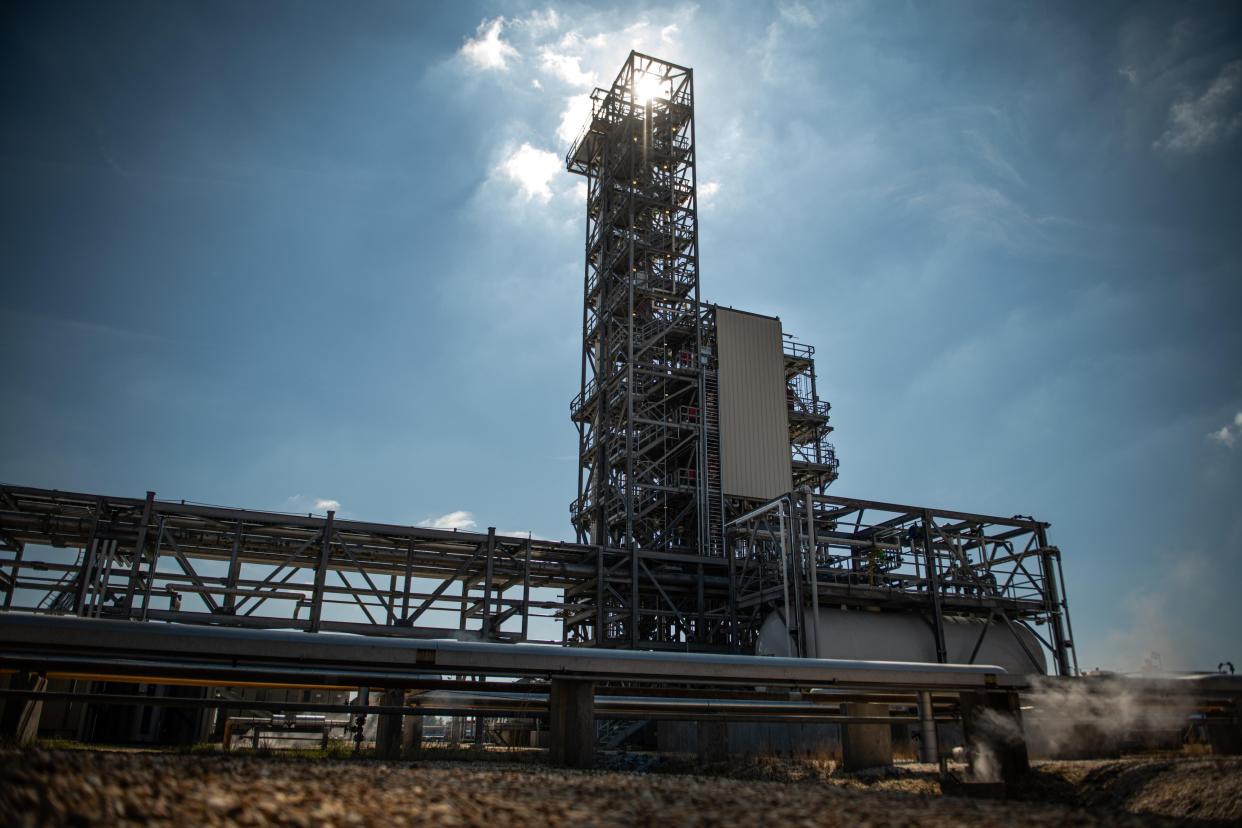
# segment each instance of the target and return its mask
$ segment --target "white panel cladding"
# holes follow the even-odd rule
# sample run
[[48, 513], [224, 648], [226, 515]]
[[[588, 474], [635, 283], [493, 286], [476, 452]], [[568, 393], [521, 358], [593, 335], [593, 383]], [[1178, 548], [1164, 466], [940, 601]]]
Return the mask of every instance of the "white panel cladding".
[[721, 308], [716, 309], [718, 354], [722, 489], [726, 495], [766, 499], [776, 497], [790, 490], [792, 477], [781, 323], [779, 319]]

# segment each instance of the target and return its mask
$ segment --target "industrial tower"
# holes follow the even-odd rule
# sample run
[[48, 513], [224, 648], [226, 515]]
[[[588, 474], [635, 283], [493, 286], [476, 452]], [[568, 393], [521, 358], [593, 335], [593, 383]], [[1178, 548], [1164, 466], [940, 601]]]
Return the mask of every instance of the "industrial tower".
[[[566, 157], [567, 170], [587, 178], [587, 202], [581, 390], [571, 403], [571, 417], [579, 432], [579, 493], [569, 509], [579, 542], [600, 547], [595, 595], [580, 597], [597, 609], [593, 618], [571, 613], [568, 626], [577, 628], [580, 643], [624, 646], [669, 645], [729, 646], [727, 602], [708, 600], [703, 589], [685, 590], [685, 579], [700, 584], [726, 563], [725, 524], [731, 514], [802, 486], [821, 492], [838, 476], [835, 453], [828, 441], [828, 405], [817, 398], [812, 347], [792, 342], [785, 349], [778, 320], [720, 308], [702, 302], [699, 273], [693, 70], [632, 51], [610, 88], [593, 91], [591, 121]], [[727, 471], [747, 477], [740, 449], [732, 469], [722, 467], [722, 397], [720, 330], [737, 330], [739, 382], [724, 393], [741, 403], [749, 385], [768, 386], [767, 476], [776, 483], [726, 486]], [[744, 365], [762, 339], [758, 384]], [[754, 435], [736, 435], [738, 446]]]

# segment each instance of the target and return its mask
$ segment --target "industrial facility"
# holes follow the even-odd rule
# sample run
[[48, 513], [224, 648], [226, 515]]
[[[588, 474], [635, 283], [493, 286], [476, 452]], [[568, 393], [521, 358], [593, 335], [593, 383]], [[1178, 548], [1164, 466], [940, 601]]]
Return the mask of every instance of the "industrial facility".
[[[744, 731], [724, 724], [830, 725], [853, 766], [891, 763], [890, 722], [916, 732], [924, 761], [943, 762], [938, 722], [968, 742], [978, 711], [1018, 719], [1018, 696], [1037, 678], [1073, 679], [1079, 674], [1060, 551], [1042, 520], [858, 499], [835, 494], [840, 467], [812, 347], [784, 330], [780, 319], [706, 301], [700, 279], [694, 78], [689, 68], [631, 51], [610, 87], [594, 90], [590, 120], [564, 161], [586, 184], [580, 393], [568, 405], [578, 440], [578, 488], [569, 510], [574, 542], [342, 520], [335, 515], [292, 515], [140, 497], [0, 485], [0, 667], [15, 677], [3, 697], [9, 734], [52, 732], [72, 738], [161, 741], [157, 710], [198, 710], [168, 740], [199, 741], [235, 728], [259, 736], [258, 724], [288, 714], [378, 715], [380, 752], [396, 750], [401, 718], [485, 716], [539, 722], [554, 761], [586, 767], [596, 746], [615, 747], [651, 722], [696, 721], [698, 750], [743, 746]], [[1238, 686], [1224, 676], [1177, 686], [1204, 716], [1236, 723]], [[123, 725], [86, 711], [120, 703], [137, 712]], [[1003, 773], [1017, 773], [1026, 762], [1026, 746], [1006, 747]], [[532, 619], [555, 618], [560, 640], [541, 642]], [[318, 718], [298, 725], [325, 741], [332, 724]], [[276, 688], [281, 697], [221, 690], [242, 685]]]

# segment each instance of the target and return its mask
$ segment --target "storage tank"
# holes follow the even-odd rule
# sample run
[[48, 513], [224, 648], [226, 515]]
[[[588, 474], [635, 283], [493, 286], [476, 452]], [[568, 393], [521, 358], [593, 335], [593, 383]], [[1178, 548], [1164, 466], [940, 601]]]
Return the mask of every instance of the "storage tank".
[[[820, 609], [815, 639], [807, 635], [807, 641], [818, 641], [818, 657], [830, 658], [933, 663], [937, 661], [935, 639], [931, 626], [920, 615], [909, 613], [832, 609]], [[1025, 628], [993, 620], [973, 662], [1000, 666], [1012, 674], [1045, 674], [1047, 670], [1043, 649], [1036, 637]], [[946, 617], [944, 621], [947, 662], [952, 663], [967, 663], [986, 622], [978, 618]], [[763, 656], [797, 655], [781, 614], [773, 612], [765, 620], [760, 629], [755, 654]], [[804, 615], [809, 624], [814, 615], [808, 609]]]

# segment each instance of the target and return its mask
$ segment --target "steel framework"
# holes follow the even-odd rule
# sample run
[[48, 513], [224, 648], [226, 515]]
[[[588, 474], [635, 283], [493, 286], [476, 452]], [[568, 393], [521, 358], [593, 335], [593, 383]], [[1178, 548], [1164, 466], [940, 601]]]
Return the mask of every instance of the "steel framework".
[[1029, 658], [1034, 672], [1043, 672], [1043, 663], [1016, 632], [1019, 625], [1030, 631], [1051, 656], [1058, 676], [1077, 675], [1077, 664], [1058, 548], [1047, 543], [1048, 524], [1023, 516], [1006, 518], [807, 493], [786, 495], [730, 521], [731, 584], [735, 592], [740, 641], [753, 641], [760, 625], [771, 611], [781, 612], [800, 655], [813, 656], [822, 651], [809, 617], [817, 617], [822, 606], [860, 609], [871, 608], [914, 613], [924, 618], [934, 639], [938, 661], [947, 662], [945, 618], [951, 616], [985, 620], [967, 662], [973, 664], [986, 635], [1013, 635]]
[[[632, 51], [610, 88], [593, 92], [591, 120], [566, 157], [567, 170], [587, 178], [583, 330], [580, 391], [569, 407], [579, 435], [579, 494], [569, 508], [579, 543], [601, 548], [595, 582], [566, 597], [596, 611], [574, 613], [566, 640], [600, 646], [666, 646], [723, 649], [736, 644], [728, 601], [714, 600], [703, 588], [688, 593], [670, 584], [668, 579], [697, 578], [725, 567], [724, 521], [756, 504], [728, 498], [722, 490], [715, 307], [700, 300], [693, 70]], [[827, 442], [829, 405], [818, 398], [812, 347], [791, 341], [784, 350], [794, 474], [790, 484], [823, 491], [838, 476], [835, 449]], [[621, 590], [618, 573], [628, 574], [627, 588]]]
[[[154, 494], [131, 498], [6, 486], [0, 487], [0, 553], [13, 556], [0, 570], [1, 608], [82, 616], [203, 623], [219, 626], [270, 627], [418, 637], [467, 637], [498, 641], [530, 640], [530, 618], [563, 610], [562, 602], [532, 597], [532, 589], [570, 587], [592, 572], [588, 551], [574, 545], [496, 535], [340, 520], [330, 511], [325, 517], [273, 513], [157, 500]], [[72, 559], [54, 551], [66, 547], [77, 550]]]
[[[569, 624], [569, 640], [599, 646], [629, 646], [672, 641], [728, 645], [718, 608], [708, 604], [702, 590], [687, 603], [672, 599], [654, 569], [669, 567], [693, 575], [724, 559], [722, 502], [717, 426], [713, 420], [715, 371], [710, 352], [704, 348], [704, 319], [699, 280], [693, 77], [692, 70], [632, 51], [610, 88], [593, 92], [591, 122], [567, 155], [567, 168], [588, 179], [581, 391], [571, 404], [571, 418], [578, 427], [580, 463], [578, 495], [569, 509], [579, 540], [601, 550], [593, 596], [579, 591], [568, 597], [579, 603], [593, 602], [596, 612]], [[629, 585], [621, 587], [615, 575], [626, 572]]]
[[[622, 554], [588, 545], [344, 520], [216, 507], [146, 498], [130, 498], [0, 485], [0, 610], [229, 626], [333, 631], [410, 638], [462, 638], [509, 642], [536, 640], [529, 622], [543, 613], [562, 620], [566, 643], [574, 643], [572, 631], [607, 611], [590, 602], [598, 590], [601, 561]], [[670, 630], [680, 627], [679, 606], [699, 602], [710, 610], [721, 645], [690, 648], [751, 652], [760, 622], [772, 610], [797, 619], [790, 606], [877, 607], [916, 613], [926, 618], [942, 647], [945, 615], [965, 615], [1033, 628], [1062, 676], [1077, 672], [1058, 548], [1047, 543], [1047, 523], [815, 494], [786, 495], [729, 521], [723, 558], [704, 561], [670, 552], [643, 551], [643, 565], [666, 603], [646, 611], [665, 619]], [[672, 638], [642, 643], [646, 649], [688, 649]], [[607, 589], [626, 589], [628, 572], [612, 573]], [[816, 652], [812, 642], [798, 644], [805, 655]]]

